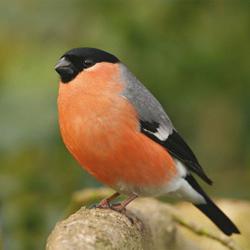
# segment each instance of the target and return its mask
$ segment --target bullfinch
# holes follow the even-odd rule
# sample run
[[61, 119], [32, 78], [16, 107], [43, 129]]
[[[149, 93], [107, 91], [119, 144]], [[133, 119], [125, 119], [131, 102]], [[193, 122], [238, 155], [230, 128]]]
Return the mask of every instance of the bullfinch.
[[[93, 48], [75, 48], [65, 53], [56, 64], [55, 69], [60, 76], [58, 102], [59, 124], [62, 137], [67, 148], [80, 165], [98, 180], [114, 189], [116, 193], [99, 203], [98, 208], [111, 208], [118, 211], [124, 211], [126, 206], [133, 200], [139, 196], [154, 196], [171, 194], [191, 202], [209, 218], [222, 231], [227, 235], [240, 232], [228, 217], [220, 210], [203, 190], [194, 177], [195, 174], [208, 184], [212, 184], [211, 179], [207, 176], [193, 152], [174, 127], [170, 119], [159, 102], [150, 92], [130, 71], [118, 58], [111, 54], [102, 50]], [[111, 201], [121, 194], [126, 194], [128, 198], [120, 203], [111, 205]]]

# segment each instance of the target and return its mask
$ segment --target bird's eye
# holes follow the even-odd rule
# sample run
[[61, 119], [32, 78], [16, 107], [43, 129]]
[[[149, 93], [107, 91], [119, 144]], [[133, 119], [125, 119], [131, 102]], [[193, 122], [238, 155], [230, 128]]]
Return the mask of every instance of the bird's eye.
[[93, 60], [89, 59], [85, 59], [83, 62], [83, 64], [84, 68], [88, 68], [94, 65], [95, 63]]

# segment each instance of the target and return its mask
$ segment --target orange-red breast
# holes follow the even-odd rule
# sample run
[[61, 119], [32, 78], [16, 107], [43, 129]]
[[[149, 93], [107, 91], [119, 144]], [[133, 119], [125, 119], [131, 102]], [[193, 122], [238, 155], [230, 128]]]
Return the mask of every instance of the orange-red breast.
[[[98, 207], [110, 207], [117, 210], [124, 209], [126, 205], [138, 196], [153, 196], [169, 194], [175, 195], [191, 202], [206, 215], [226, 234], [239, 233], [238, 229], [231, 221], [212, 201], [202, 189], [193, 176], [193, 172], [209, 184], [212, 183], [203, 170], [194, 154], [176, 130], [169, 118], [158, 101], [128, 69], [118, 58], [102, 50], [91, 48], [77, 48], [66, 52], [61, 58], [55, 68], [61, 77], [58, 100], [59, 122], [63, 140], [67, 148], [82, 167], [99, 180], [117, 191], [114, 195], [102, 201]], [[112, 206], [109, 202], [121, 193], [130, 196], [118, 206]]]

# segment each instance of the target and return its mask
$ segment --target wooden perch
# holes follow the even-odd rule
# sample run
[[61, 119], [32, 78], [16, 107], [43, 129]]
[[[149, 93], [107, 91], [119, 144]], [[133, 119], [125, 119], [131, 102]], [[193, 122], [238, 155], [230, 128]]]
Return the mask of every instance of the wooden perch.
[[[90, 250], [97, 250], [116, 249], [123, 250], [127, 249], [182, 250], [187, 250], [212, 249], [210, 248], [204, 248], [204, 244], [200, 245], [198, 241], [193, 237], [189, 237], [189, 234], [183, 233], [182, 226], [195, 234], [206, 237], [211, 247], [211, 241], [215, 241], [217, 245], [213, 245], [213, 250], [224, 249], [229, 249], [234, 250], [239, 249], [233, 240], [218, 233], [212, 233], [202, 230], [196, 225], [191, 224], [178, 214], [178, 209], [175, 207], [150, 198], [143, 198], [135, 201], [129, 205], [128, 210], [131, 216], [137, 218], [136, 222], [132, 223], [126, 216], [109, 209], [88, 209], [83, 207], [75, 213], [57, 224], [47, 240], [47, 250], [65, 250], [74, 249], [79, 250], [83, 249]], [[80, 193], [73, 198], [78, 202], [80, 197], [87, 204], [89, 200], [93, 200], [93, 196], [89, 195], [87, 190], [85, 194], [79, 197]], [[107, 192], [102, 190], [106, 197]], [[98, 198], [100, 198], [100, 193], [97, 194]], [[78, 206], [72, 206], [75, 208]]]

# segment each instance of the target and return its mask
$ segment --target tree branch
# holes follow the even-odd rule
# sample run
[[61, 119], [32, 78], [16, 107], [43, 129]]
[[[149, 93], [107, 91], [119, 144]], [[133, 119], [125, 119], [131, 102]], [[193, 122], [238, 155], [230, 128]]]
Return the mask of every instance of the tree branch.
[[[187, 222], [177, 208], [150, 198], [143, 198], [135, 201], [129, 205], [128, 211], [132, 217], [138, 218], [133, 224], [126, 216], [109, 209], [89, 209], [83, 207], [65, 220], [58, 223], [50, 235], [47, 242], [47, 250], [86, 249], [96, 250], [117, 249], [121, 250], [130, 249], [181, 250], [194, 250], [205, 249], [196, 240], [182, 232], [181, 227], [184, 227], [193, 232], [194, 234], [206, 237], [208, 241], [215, 241], [219, 242], [228, 249], [233, 250], [240, 250], [232, 240], [215, 233], [210, 233], [199, 227], [195, 224]], [[105, 196], [109, 196], [112, 192], [110, 189], [101, 189], [101, 192], [89, 190], [77, 193], [73, 196], [73, 200], [68, 211], [75, 211], [81, 203], [89, 204], [97, 199], [101, 199]], [[222, 249], [226, 248], [213, 248], [213, 250]]]

